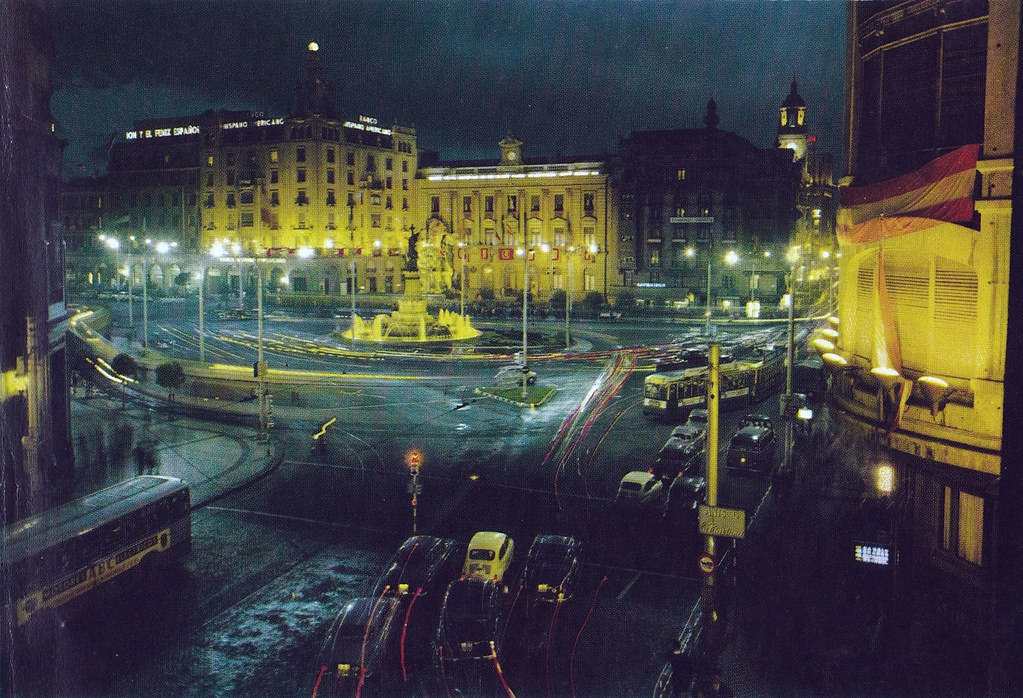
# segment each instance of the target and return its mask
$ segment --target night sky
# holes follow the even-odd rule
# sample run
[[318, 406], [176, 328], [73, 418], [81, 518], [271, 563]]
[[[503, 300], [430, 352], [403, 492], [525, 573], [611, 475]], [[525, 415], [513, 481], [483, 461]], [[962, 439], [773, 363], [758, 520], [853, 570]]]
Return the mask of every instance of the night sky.
[[794, 75], [807, 106], [810, 131], [818, 136], [818, 148], [840, 156], [844, 73], [844, 3], [840, 0], [676, 0], [597, 0], [413, 1], [395, 0], [53, 0], [55, 46], [53, 111], [59, 136], [66, 139], [65, 175], [105, 173], [107, 142], [115, 131], [120, 139], [136, 119], [196, 114], [211, 108], [249, 109], [280, 117], [294, 106], [295, 85], [304, 72], [308, 42], [318, 42], [327, 80], [335, 82], [337, 107], [348, 117], [363, 114], [417, 128], [419, 148], [439, 151], [442, 159], [497, 158], [497, 141], [509, 130], [525, 142], [526, 157], [598, 155], [613, 151], [618, 140], [633, 130], [700, 127], [708, 98], [717, 100], [721, 128], [738, 133], [761, 147], [773, 146], [778, 109]]

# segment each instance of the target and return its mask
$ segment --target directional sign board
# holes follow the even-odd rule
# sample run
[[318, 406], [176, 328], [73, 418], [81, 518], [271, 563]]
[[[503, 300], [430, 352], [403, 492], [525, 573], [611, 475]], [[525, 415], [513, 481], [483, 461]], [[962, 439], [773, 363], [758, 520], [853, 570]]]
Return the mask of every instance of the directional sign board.
[[699, 532], [706, 535], [743, 539], [745, 534], [745, 511], [741, 509], [732, 509], [721, 507], [714, 507], [706, 505], [700, 505], [698, 514]]

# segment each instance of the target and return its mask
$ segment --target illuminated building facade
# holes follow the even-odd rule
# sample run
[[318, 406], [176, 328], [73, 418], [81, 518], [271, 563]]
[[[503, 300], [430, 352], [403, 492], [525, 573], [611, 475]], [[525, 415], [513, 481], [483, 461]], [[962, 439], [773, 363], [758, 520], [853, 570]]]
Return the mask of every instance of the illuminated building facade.
[[[620, 266], [624, 286], [640, 300], [655, 304], [705, 306], [710, 267], [710, 293], [717, 311], [728, 303], [733, 307], [753, 297], [776, 303], [784, 290], [784, 253], [788, 246], [794, 218], [799, 172], [789, 148], [758, 148], [744, 138], [717, 128], [719, 121], [714, 100], [708, 102], [704, 128], [634, 132], [620, 143], [615, 170], [615, 186], [620, 192], [619, 224]], [[737, 252], [733, 266], [723, 261], [728, 251]], [[774, 258], [763, 256], [770, 250]]]
[[[975, 680], [989, 670], [984, 658], [997, 644], [995, 582], [1001, 572], [997, 522], [1020, 505], [1000, 498], [1008, 474], [1003, 448], [1007, 323], [1010, 316], [1009, 259], [1017, 79], [1020, 1], [915, 0], [848, 4], [846, 183], [856, 187], [842, 203], [852, 211], [853, 193], [873, 184], [880, 191], [894, 191], [917, 180], [959, 153], [975, 153], [977, 161], [941, 180], [942, 184], [965, 176], [966, 220], [944, 218], [934, 209], [911, 218], [896, 217], [897, 196], [873, 201], [880, 214], [865, 222], [874, 226], [871, 236], [842, 237], [837, 336], [831, 396], [840, 426], [866, 439], [859, 452], [865, 469], [889, 462], [895, 466], [900, 579], [913, 586], [914, 642], [923, 643], [934, 633], [948, 641], [946, 653], [977, 658]], [[912, 172], [916, 180], [896, 179]]]
[[61, 148], [53, 132], [53, 118], [50, 112], [50, 58], [53, 54], [46, 4], [43, 0], [25, 0], [5, 5], [0, 15], [0, 73], [4, 86], [4, 99], [0, 101], [0, 136], [4, 144], [4, 166], [0, 172], [0, 221], [0, 246], [5, 251], [0, 258], [0, 477], [4, 483], [1, 516], [4, 524], [51, 506], [71, 482], [73, 467], [70, 432], [70, 398], [68, 390], [66, 336], [68, 317], [64, 294], [64, 251], [58, 214]]
[[304, 81], [299, 86], [297, 111], [288, 117], [267, 119], [251, 115], [245, 119], [222, 123], [204, 133], [200, 159], [201, 248], [206, 251], [219, 244], [230, 254], [285, 259], [271, 271], [270, 288], [300, 294], [343, 294], [351, 291], [353, 260], [357, 290], [372, 293], [401, 291], [402, 260], [412, 220], [414, 184], [418, 155], [414, 128], [381, 125], [375, 117], [342, 118], [334, 109], [332, 86], [323, 80], [321, 59], [316, 44], [310, 44]]
[[[424, 167], [420, 171], [418, 204], [415, 219], [420, 230], [419, 268], [434, 280], [431, 291], [460, 290], [464, 271], [466, 297], [473, 301], [485, 296], [513, 297], [523, 290], [528, 265], [530, 296], [547, 301], [559, 291], [577, 301], [594, 292], [606, 297], [609, 287], [616, 285], [617, 242], [607, 171], [604, 161], [539, 162], [523, 158], [523, 143], [509, 134], [500, 141], [500, 160]], [[523, 259], [523, 250], [528, 250], [528, 262]]]

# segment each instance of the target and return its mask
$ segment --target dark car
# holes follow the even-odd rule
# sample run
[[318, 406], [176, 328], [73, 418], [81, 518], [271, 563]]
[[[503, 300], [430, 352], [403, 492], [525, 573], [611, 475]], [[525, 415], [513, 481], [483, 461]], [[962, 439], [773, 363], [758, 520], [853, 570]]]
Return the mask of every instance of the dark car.
[[688, 441], [705, 440], [706, 436], [706, 430], [705, 426], [694, 423], [687, 423], [674, 427], [670, 435], [672, 437]]
[[705, 437], [699, 436], [689, 439], [672, 436], [666, 442], [659, 451], [652, 470], [657, 477], [666, 478], [672, 478], [679, 474], [689, 474], [698, 469], [702, 461], [701, 457], [705, 447]]
[[491, 692], [498, 680], [496, 659], [501, 647], [503, 632], [505, 597], [498, 585], [492, 579], [478, 578], [463, 578], [451, 582], [446, 591], [436, 635], [436, 653], [444, 689], [447, 694], [463, 694], [481, 695]]
[[573, 595], [580, 567], [580, 544], [574, 537], [542, 534], [536, 536], [529, 550], [523, 574], [523, 588], [525, 592], [531, 594], [538, 600], [557, 603], [568, 600]]
[[740, 427], [751, 426], [758, 426], [766, 428], [772, 431], [774, 430], [772, 419], [766, 415], [756, 413], [752, 413], [743, 417], [740, 422]]
[[773, 467], [776, 445], [776, 436], [773, 430], [758, 426], [746, 426], [739, 429], [730, 441], [726, 459], [726, 465], [729, 469], [742, 470], [753, 472], [767, 472]]
[[387, 564], [374, 589], [374, 597], [398, 599], [399, 611], [403, 619], [403, 630], [395, 639], [400, 657], [404, 658], [408, 671], [402, 671], [405, 677], [410, 673], [429, 674], [421, 670], [432, 666], [433, 641], [441, 605], [448, 583], [459, 576], [463, 548], [455, 540], [428, 536], [414, 536], [405, 540]]
[[679, 520], [687, 516], [695, 517], [699, 506], [705, 501], [707, 485], [704, 476], [688, 476], [678, 475], [672, 482], [668, 490], [668, 494], [664, 506], [664, 517], [674, 520]]
[[392, 651], [394, 635], [400, 631], [401, 617], [397, 599], [364, 597], [353, 599], [345, 604], [332, 624], [318, 655], [317, 671], [312, 693], [314, 698], [319, 696], [392, 695], [400, 688], [400, 674]]
[[425, 536], [414, 536], [405, 540], [385, 567], [374, 591], [374, 596], [402, 596], [408, 594], [440, 594], [453, 579], [458, 576], [459, 567], [461, 563], [459, 545], [455, 540]]

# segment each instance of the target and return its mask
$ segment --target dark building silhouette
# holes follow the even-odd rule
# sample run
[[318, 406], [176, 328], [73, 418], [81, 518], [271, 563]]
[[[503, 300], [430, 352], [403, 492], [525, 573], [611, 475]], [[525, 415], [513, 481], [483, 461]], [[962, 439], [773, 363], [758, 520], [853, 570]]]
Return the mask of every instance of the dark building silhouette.
[[[721, 310], [723, 302], [740, 303], [758, 292], [760, 298], [776, 301], [784, 291], [784, 255], [795, 218], [799, 170], [789, 148], [760, 148], [738, 135], [716, 128], [720, 120], [714, 100], [709, 100], [703, 128], [633, 132], [620, 143], [613, 174], [619, 195], [620, 266], [625, 288], [634, 288], [637, 298], [661, 305], [689, 301], [702, 306], [706, 301], [708, 259], [711, 267], [711, 295], [716, 310]], [[739, 261], [733, 268], [723, 261], [728, 250], [739, 254]], [[763, 257], [770, 249], [774, 259]]]
[[64, 300], [64, 251], [58, 217], [60, 145], [53, 133], [53, 120], [50, 111], [50, 59], [53, 49], [49, 18], [45, 0], [13, 0], [0, 5], [0, 74], [4, 87], [4, 99], [0, 101], [0, 223], [0, 439], [3, 491], [2, 519], [7, 522], [42, 509], [55, 498], [58, 485], [72, 467], [69, 431], [69, 404], [65, 334], [68, 316]]

